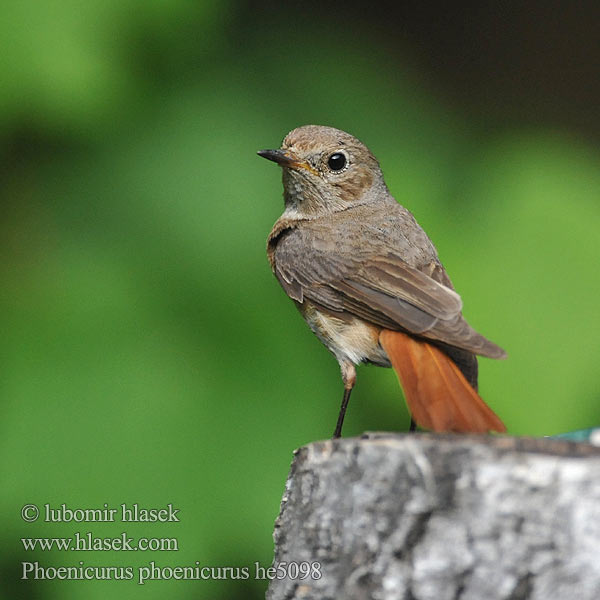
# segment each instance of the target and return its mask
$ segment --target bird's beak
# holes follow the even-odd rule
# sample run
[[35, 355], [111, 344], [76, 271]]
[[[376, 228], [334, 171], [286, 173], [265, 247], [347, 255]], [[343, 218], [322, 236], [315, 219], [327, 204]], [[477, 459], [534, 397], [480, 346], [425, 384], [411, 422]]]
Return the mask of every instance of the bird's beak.
[[296, 158], [279, 149], [268, 149], [264, 150], [260, 150], [256, 153], [262, 157], [277, 163], [281, 166], [296, 169], [304, 169], [316, 174], [315, 170], [306, 162], [300, 161]]
[[292, 157], [288, 155], [283, 151], [279, 149], [268, 149], [264, 150], [260, 150], [256, 153], [262, 157], [277, 163], [282, 166], [286, 166], [290, 167], [294, 166], [297, 162]]

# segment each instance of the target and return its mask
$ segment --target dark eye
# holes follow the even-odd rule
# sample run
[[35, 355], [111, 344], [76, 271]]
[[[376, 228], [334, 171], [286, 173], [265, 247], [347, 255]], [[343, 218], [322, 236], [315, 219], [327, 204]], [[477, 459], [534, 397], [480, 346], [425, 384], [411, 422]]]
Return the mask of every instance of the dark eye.
[[328, 164], [329, 168], [333, 171], [339, 171], [343, 169], [346, 165], [347, 161], [346, 157], [343, 153], [337, 152], [330, 156], [328, 160]]

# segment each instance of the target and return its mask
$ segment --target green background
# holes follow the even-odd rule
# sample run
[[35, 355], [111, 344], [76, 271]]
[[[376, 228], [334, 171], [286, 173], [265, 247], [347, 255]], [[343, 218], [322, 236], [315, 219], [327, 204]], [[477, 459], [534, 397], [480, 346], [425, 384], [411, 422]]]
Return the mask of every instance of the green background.
[[[396, 44], [394, 15], [369, 18], [331, 3], [320, 16], [318, 3], [272, 8], [248, 3], [168, 1], [41, 2], [9, 0], [0, 8], [0, 276], [0, 385], [1, 393], [0, 452], [0, 596], [7, 598], [261, 598], [267, 585], [260, 581], [98, 582], [21, 580], [21, 561], [37, 561], [42, 565], [143, 565], [153, 561], [162, 566], [268, 566], [272, 558], [272, 531], [294, 447], [332, 435], [342, 390], [337, 363], [312, 335], [271, 274], [265, 255], [265, 239], [282, 209], [280, 170], [255, 155], [257, 149], [277, 147], [287, 131], [306, 123], [333, 125], [357, 135], [379, 158], [392, 194], [412, 211], [431, 237], [464, 301], [467, 320], [510, 353], [507, 361], [480, 360], [481, 393], [514, 434], [541, 436], [598, 425], [600, 160], [596, 134], [569, 99], [541, 101], [534, 91], [527, 108], [518, 93], [529, 85], [527, 74], [507, 74], [491, 63], [466, 72], [464, 82], [446, 74], [444, 43], [459, 49], [459, 37], [421, 51], [429, 41], [423, 30], [405, 28], [401, 44]], [[362, 366], [343, 432], [355, 436], [366, 430], [406, 430], [409, 417], [392, 371]], [[105, 503], [163, 507], [170, 503], [179, 509], [180, 522], [168, 524], [26, 524], [19, 516], [23, 504], [97, 508]], [[24, 552], [19, 538], [72, 536], [76, 530], [106, 536], [178, 537], [180, 551], [133, 553]], [[454, 15], [454, 24], [476, 32], [464, 14]], [[515, 44], [512, 61], [528, 52]], [[486, 36], [472, 35], [474, 49]]]

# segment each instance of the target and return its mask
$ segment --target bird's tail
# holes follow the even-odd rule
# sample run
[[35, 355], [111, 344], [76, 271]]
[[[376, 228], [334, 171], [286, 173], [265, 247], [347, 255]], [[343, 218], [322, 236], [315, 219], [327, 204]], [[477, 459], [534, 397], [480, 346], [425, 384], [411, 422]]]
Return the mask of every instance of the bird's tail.
[[411, 414], [416, 423], [423, 428], [438, 432], [505, 432], [506, 428], [497, 415], [491, 410], [468, 382], [454, 362], [439, 348], [429, 343], [418, 340], [401, 332], [383, 329], [380, 334], [379, 340], [399, 378]]

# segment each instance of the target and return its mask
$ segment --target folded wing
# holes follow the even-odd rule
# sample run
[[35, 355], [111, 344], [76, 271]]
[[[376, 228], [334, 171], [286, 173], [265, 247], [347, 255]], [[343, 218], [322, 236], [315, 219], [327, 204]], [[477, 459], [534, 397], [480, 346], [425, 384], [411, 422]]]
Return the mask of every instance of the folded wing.
[[[424, 265], [422, 269], [412, 267], [394, 253], [375, 257], [346, 255], [342, 253], [321, 252], [299, 237], [299, 232], [291, 231], [279, 240], [275, 254], [275, 273], [282, 286], [291, 298], [301, 302], [306, 298], [332, 312], [349, 313], [387, 329], [404, 331], [466, 350], [475, 354], [496, 358], [505, 357], [504, 351], [471, 328], [461, 314], [462, 304], [460, 296], [450, 287], [450, 281], [440, 264]], [[435, 280], [428, 272], [436, 275]]]

